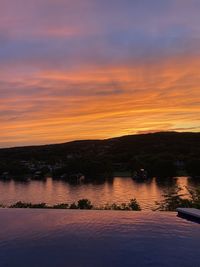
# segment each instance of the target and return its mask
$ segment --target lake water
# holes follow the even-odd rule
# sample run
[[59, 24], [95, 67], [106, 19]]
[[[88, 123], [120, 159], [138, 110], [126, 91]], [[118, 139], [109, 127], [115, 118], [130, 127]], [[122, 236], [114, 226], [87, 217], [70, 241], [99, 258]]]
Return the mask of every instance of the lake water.
[[199, 242], [200, 240], [200, 225], [180, 218], [173, 212], [135, 212], [113, 211], [93, 211], [61, 210], [13, 209], [0, 209], [0, 267], [33, 267], [37, 266], [48, 267], [64, 267], [68, 266], [73, 267], [105, 267], [109, 266], [120, 267], [126, 266], [127, 267], [137, 266], [144, 267], [169, 267], [173, 266], [190, 267], [200, 266]]
[[143, 210], [149, 210], [155, 208], [155, 201], [159, 201], [162, 200], [162, 196], [168, 188], [172, 188], [176, 185], [183, 187], [183, 192], [186, 192], [185, 187], [195, 187], [199, 183], [196, 183], [191, 179], [184, 177], [173, 178], [162, 181], [155, 179], [149, 180], [145, 182], [138, 182], [129, 177], [116, 177], [111, 180], [105, 181], [101, 183], [96, 182], [90, 183], [70, 184], [63, 181], [57, 181], [49, 178], [45, 181], [18, 182], [14, 181], [0, 181], [0, 204], [9, 205], [19, 201], [38, 203], [44, 202], [50, 205], [60, 203], [71, 203], [80, 199], [85, 198], [90, 199], [93, 204], [98, 205], [115, 202], [118, 203], [127, 202], [132, 198], [136, 198]]

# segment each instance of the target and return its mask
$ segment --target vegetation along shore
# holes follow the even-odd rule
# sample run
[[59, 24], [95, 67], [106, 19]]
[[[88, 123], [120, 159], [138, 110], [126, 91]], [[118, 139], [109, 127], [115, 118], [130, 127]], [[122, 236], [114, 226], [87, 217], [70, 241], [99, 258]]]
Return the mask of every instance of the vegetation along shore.
[[[72, 204], [67, 203], [63, 203], [52, 205], [48, 205], [45, 203], [37, 203], [37, 204], [22, 202], [20, 201], [8, 206], [0, 205], [0, 208], [26, 208], [49, 209], [73, 209], [96, 210], [113, 210], [136, 211], [141, 211], [141, 207], [137, 200], [134, 198], [127, 203], [114, 203], [110, 204], [108, 203], [104, 205], [98, 206], [93, 205], [90, 200], [86, 199], [81, 199], [76, 202], [70, 203]], [[177, 208], [193, 208], [200, 209], [200, 187], [192, 190], [187, 188], [188, 194], [180, 194], [181, 188], [175, 187], [167, 192], [163, 196], [163, 200], [156, 203], [157, 207], [154, 211], [176, 211]]]

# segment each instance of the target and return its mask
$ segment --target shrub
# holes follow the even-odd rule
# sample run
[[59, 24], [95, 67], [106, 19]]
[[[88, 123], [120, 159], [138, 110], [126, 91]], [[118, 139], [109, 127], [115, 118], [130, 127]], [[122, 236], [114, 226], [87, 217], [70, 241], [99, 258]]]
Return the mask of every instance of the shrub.
[[[108, 204], [105, 205], [100, 207], [94, 207], [89, 199], [80, 199], [77, 203], [73, 202], [73, 203], [69, 205], [68, 203], [62, 203], [51, 206], [49, 206], [45, 203], [34, 204], [30, 203], [22, 202], [20, 201], [13, 204], [8, 207], [11, 208], [28, 208], [49, 209], [77, 209], [92, 210], [90, 209], [99, 210], [119, 210], [130, 211], [132, 210], [139, 211], [141, 210], [140, 206], [136, 200], [137, 199], [131, 199], [129, 203], [125, 203], [117, 204], [116, 203]], [[0, 206], [1, 208], [1, 204]]]
[[131, 199], [128, 205], [130, 209], [130, 210], [139, 211], [141, 210], [141, 208], [139, 204], [136, 199]]
[[78, 208], [75, 202], [73, 202], [69, 207], [69, 209], [78, 209]]
[[68, 209], [69, 208], [69, 204], [65, 203], [60, 203], [62, 204], [57, 204], [52, 207], [54, 209]]
[[81, 199], [79, 200], [77, 205], [78, 209], [92, 209], [93, 207], [93, 205], [92, 205], [90, 200], [86, 199]]
[[130, 203], [125, 203], [117, 204], [115, 203], [109, 204], [104, 205], [106, 206], [100, 207], [100, 209], [105, 210], [114, 210], [131, 211], [139, 211], [141, 210], [140, 206], [137, 201], [136, 199], [132, 199], [128, 202]]
[[189, 193], [187, 198], [185, 198], [186, 195], [180, 193], [181, 188], [177, 187], [176, 188], [167, 192], [164, 196], [164, 200], [160, 202], [156, 202], [156, 203], [158, 206], [159, 207], [155, 210], [168, 211], [174, 211], [178, 208], [182, 207], [183, 208], [199, 208], [200, 210], [200, 188], [194, 189], [192, 190], [187, 188], [188, 192]]
[[18, 201], [20, 202], [16, 202], [15, 204], [9, 206], [9, 208], [39, 208], [39, 209], [43, 208], [47, 208], [49, 207], [45, 204], [47, 203], [43, 203], [35, 204], [29, 203]]

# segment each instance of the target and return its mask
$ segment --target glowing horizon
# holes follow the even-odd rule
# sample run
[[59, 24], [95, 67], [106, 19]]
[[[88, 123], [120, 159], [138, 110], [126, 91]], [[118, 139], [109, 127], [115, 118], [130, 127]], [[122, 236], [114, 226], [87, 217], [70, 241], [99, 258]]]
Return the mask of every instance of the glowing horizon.
[[83, 1], [77, 0], [33, 0], [28, 1], [20, 0], [17, 5], [15, 0], [8, 1], [0, 0], [0, 118], [1, 122], [0, 141], [0, 147], [5, 147], [57, 143], [80, 139], [104, 139], [123, 135], [159, 131], [185, 131], [200, 132], [200, 26], [200, 1], [172, 0], [167, 1], [161, 0], [124, 1], [114, 0], [87, 0]]

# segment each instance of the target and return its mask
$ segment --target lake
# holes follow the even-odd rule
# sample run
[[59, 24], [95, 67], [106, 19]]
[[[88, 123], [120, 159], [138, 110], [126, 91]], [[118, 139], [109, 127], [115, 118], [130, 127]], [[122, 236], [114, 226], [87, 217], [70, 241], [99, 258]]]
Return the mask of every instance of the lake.
[[102, 182], [98, 182], [74, 184], [70, 184], [64, 181], [54, 180], [51, 178], [47, 178], [46, 181], [40, 181], [18, 182], [13, 180], [9, 181], [0, 181], [0, 204], [8, 205], [20, 201], [36, 203], [44, 202], [50, 205], [61, 203], [71, 203], [83, 198], [88, 198], [94, 204], [98, 206], [103, 204], [116, 202], [117, 203], [127, 202], [132, 198], [136, 198], [143, 210], [155, 209], [155, 202], [162, 200], [164, 192], [170, 188], [172, 188], [176, 185], [183, 187], [183, 192], [187, 191], [185, 187], [189, 187], [191, 188], [196, 187], [200, 183], [187, 177], [180, 177], [161, 180], [154, 178], [144, 182], [138, 182], [129, 177], [115, 177], [115, 178]]

